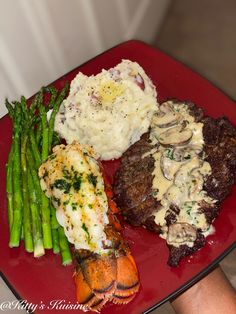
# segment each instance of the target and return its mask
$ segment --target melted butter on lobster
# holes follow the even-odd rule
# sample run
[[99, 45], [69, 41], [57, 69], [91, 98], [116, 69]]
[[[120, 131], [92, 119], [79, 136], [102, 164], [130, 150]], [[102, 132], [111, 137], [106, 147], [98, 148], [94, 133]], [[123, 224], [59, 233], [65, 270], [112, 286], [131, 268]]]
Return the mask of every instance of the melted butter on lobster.
[[132, 300], [139, 288], [139, 281], [137, 268], [128, 246], [124, 241], [119, 231], [120, 227], [119, 223], [113, 215], [115, 205], [111, 199], [111, 189], [107, 186], [105, 189], [104, 182], [96, 156], [90, 147], [83, 147], [79, 144], [75, 142], [69, 145], [60, 145], [55, 147], [52, 154], [48, 158], [41, 166], [39, 170], [40, 181], [42, 189], [51, 200], [56, 209], [56, 213], [58, 221], [64, 228], [65, 233], [70, 243], [74, 244], [76, 263], [75, 280], [77, 291], [77, 299], [83, 310], [90, 310], [99, 311], [108, 300], [118, 304], [125, 304]]

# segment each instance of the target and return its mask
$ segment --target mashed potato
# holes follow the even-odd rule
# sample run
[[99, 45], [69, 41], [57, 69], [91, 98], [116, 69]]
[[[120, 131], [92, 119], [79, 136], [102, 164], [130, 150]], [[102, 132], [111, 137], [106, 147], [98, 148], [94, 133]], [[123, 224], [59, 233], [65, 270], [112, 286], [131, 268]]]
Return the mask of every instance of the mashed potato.
[[152, 116], [158, 109], [156, 89], [142, 68], [136, 62], [132, 62], [128, 60], [124, 60], [112, 69], [104, 70], [95, 76], [89, 76], [79, 73], [71, 83], [69, 96], [62, 104], [56, 117], [55, 126], [55, 131], [70, 144], [75, 140], [79, 141], [82, 144], [87, 144], [91, 145], [100, 158], [104, 160], [119, 158], [127, 149], [131, 145], [140, 139], [140, 136], [148, 130]]

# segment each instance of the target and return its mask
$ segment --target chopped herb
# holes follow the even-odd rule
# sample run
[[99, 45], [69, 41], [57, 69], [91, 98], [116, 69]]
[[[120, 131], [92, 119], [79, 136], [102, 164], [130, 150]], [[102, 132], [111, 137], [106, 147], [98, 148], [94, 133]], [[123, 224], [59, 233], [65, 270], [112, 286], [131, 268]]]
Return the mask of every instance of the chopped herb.
[[191, 208], [188, 208], [186, 212], [187, 212], [187, 213], [189, 216], [191, 212]]
[[88, 228], [84, 222], [82, 225], [82, 229], [86, 232], [87, 236], [88, 243], [90, 243], [91, 239], [88, 229]]
[[65, 178], [70, 180], [71, 178], [70, 172], [67, 170], [65, 166], [62, 168], [62, 171]]
[[54, 181], [53, 187], [54, 187], [60, 190], [64, 190], [65, 195], [66, 194], [69, 193], [70, 187], [71, 189], [71, 184], [65, 180], [63, 179], [58, 179]]
[[63, 204], [64, 206], [68, 205], [70, 201], [68, 200], [64, 201]]
[[80, 176], [78, 177], [76, 176], [74, 180], [75, 180], [73, 184], [73, 187], [77, 193], [80, 189], [81, 185], [81, 177]]
[[93, 205], [92, 204], [88, 204], [88, 206], [91, 210], [93, 207]]
[[166, 157], [172, 160], [174, 159], [173, 154], [173, 150], [171, 149], [167, 149], [166, 152]]
[[90, 175], [89, 173], [87, 177], [89, 182], [95, 187], [96, 187], [97, 183], [97, 176], [94, 176], [91, 172]]
[[156, 190], [152, 192], [152, 196], [157, 196], [158, 192], [157, 190]]
[[73, 211], [77, 210], [77, 204], [75, 203], [73, 203], [71, 204], [72, 208]]

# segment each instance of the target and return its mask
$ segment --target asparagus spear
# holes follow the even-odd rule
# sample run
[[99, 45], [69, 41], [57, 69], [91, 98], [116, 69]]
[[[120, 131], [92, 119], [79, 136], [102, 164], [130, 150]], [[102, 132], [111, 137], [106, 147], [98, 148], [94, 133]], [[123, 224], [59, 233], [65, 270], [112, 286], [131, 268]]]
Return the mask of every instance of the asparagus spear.
[[72, 260], [72, 258], [70, 250], [68, 241], [66, 236], [65, 236], [63, 227], [59, 227], [58, 229], [59, 239], [60, 250], [61, 252], [62, 264], [65, 266], [71, 264]]
[[52, 229], [52, 233], [53, 249], [53, 253], [56, 254], [60, 253], [60, 249], [59, 238], [58, 229]]
[[43, 89], [41, 89], [40, 94], [40, 96], [38, 104], [39, 112], [41, 121], [42, 129], [42, 147], [41, 160], [44, 161], [48, 156], [49, 151], [48, 138], [48, 127], [47, 118], [46, 109], [43, 103]]
[[13, 199], [13, 171], [12, 173], [13, 167], [14, 148], [14, 142], [13, 142], [10, 153], [9, 154], [7, 166], [7, 182], [6, 186], [8, 202], [8, 216], [9, 228], [11, 231], [11, 228], [13, 220], [14, 202]]
[[30, 116], [35, 116], [36, 108], [37, 110], [38, 102], [39, 94], [37, 94], [34, 98], [29, 109], [29, 112]]
[[14, 190], [13, 199], [14, 209], [12, 226], [11, 228], [9, 244], [10, 247], [18, 247], [20, 242], [21, 237], [22, 221], [22, 200], [21, 177], [21, 150], [20, 145], [21, 145], [20, 141], [21, 129], [21, 108], [18, 106], [16, 106], [14, 116], [14, 122], [13, 126], [14, 128], [14, 138], [13, 136], [14, 145], [13, 169], [14, 176], [13, 177], [13, 192]]
[[[12, 138], [12, 144], [10, 152], [8, 157], [7, 168], [7, 180], [6, 187], [8, 203], [8, 214], [9, 230], [11, 231], [13, 219], [14, 204], [13, 193], [13, 172], [14, 152], [14, 138]], [[8, 110], [9, 115], [11, 118], [13, 122], [14, 119], [14, 109], [13, 107], [8, 100], [9, 99], [6, 99], [5, 104]]]
[[29, 131], [30, 141], [33, 154], [36, 165], [36, 166], [38, 169], [41, 164], [41, 158], [37, 143], [33, 129], [33, 127], [31, 127]]
[[52, 229], [56, 229], [60, 226], [57, 220], [56, 215], [56, 211], [52, 204], [50, 205], [51, 215], [51, 227]]
[[[41, 206], [42, 224], [43, 236], [44, 248], [47, 249], [51, 249], [52, 247], [52, 238], [50, 220], [50, 209], [49, 202], [48, 198], [43, 194], [45, 193], [41, 193]], [[47, 118], [46, 111], [45, 107], [43, 103], [43, 89], [40, 90], [38, 101], [39, 113], [40, 115], [42, 127], [42, 147], [41, 160], [43, 161], [47, 158], [48, 154], [48, 131]]]
[[69, 87], [68, 83], [66, 83], [60, 94], [57, 99], [53, 107], [53, 112], [52, 110], [51, 116], [49, 122], [48, 140], [48, 146], [50, 152], [51, 148], [51, 147], [53, 139], [54, 126], [55, 120], [56, 115], [60, 107], [60, 106], [68, 91]]
[[14, 109], [10, 102], [9, 102], [7, 98], [5, 101], [5, 104], [8, 110], [8, 113], [12, 120], [13, 122], [14, 116]]
[[39, 206], [38, 205], [36, 192], [34, 188], [34, 184], [32, 174], [29, 170], [28, 173], [28, 183], [29, 191], [30, 205], [32, 220], [32, 230], [34, 246], [34, 257], [39, 257], [45, 254], [43, 243], [43, 238], [42, 233], [41, 222]]
[[55, 104], [55, 101], [57, 97], [58, 93], [57, 89], [53, 86], [48, 86], [50, 87], [46, 87], [45, 86], [44, 91], [50, 93], [50, 99], [47, 107], [47, 111], [48, 110], [54, 109], [53, 108]]
[[42, 125], [40, 122], [37, 126], [36, 132], [35, 136], [37, 145], [38, 145], [38, 150], [39, 148], [42, 135]]
[[52, 247], [52, 237], [51, 233], [50, 216], [50, 212], [49, 201], [47, 197], [42, 192], [41, 199], [41, 208], [42, 222], [43, 238], [44, 248], [47, 249], [51, 249]]
[[21, 162], [22, 180], [22, 184], [23, 206], [23, 215], [24, 237], [24, 242], [26, 251], [33, 252], [34, 247], [33, 242], [31, 226], [31, 216], [29, 200], [28, 179], [28, 167], [26, 158], [26, 154], [28, 138], [28, 131], [31, 126], [32, 121], [32, 117], [29, 113], [25, 97], [21, 96], [21, 102], [16, 105], [20, 105], [23, 115], [22, 123], [23, 125], [23, 131], [21, 135]]
[[31, 149], [28, 146], [27, 151], [27, 160], [29, 167], [33, 182], [33, 186], [36, 197], [36, 202], [40, 209], [41, 205], [41, 196], [43, 192], [42, 192], [40, 184], [39, 179], [37, 172], [37, 168], [35, 165]]
[[26, 132], [24, 132], [22, 137], [21, 146], [21, 157], [22, 177], [22, 182], [23, 202], [23, 215], [24, 235], [24, 240], [25, 248], [27, 252], [33, 252], [34, 248], [32, 235], [31, 228], [31, 216], [29, 200], [28, 180], [28, 176], [27, 171], [28, 173], [26, 158], [26, 154], [27, 140], [28, 140]]

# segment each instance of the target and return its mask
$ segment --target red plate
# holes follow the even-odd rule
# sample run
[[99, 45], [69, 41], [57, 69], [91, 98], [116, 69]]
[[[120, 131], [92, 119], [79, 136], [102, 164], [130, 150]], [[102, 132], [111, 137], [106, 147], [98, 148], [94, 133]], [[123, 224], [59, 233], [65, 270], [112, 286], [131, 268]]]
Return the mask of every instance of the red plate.
[[[216, 230], [215, 234], [208, 237], [206, 246], [192, 256], [184, 259], [178, 268], [171, 268], [167, 266], [168, 250], [164, 241], [156, 235], [141, 228], [132, 228], [126, 225], [124, 233], [129, 242], [140, 272], [141, 289], [135, 299], [129, 304], [124, 306], [106, 305], [102, 313], [140, 313], [153, 309], [185, 289], [198, 280], [211, 269], [228, 253], [235, 247], [236, 231], [236, 187], [222, 205], [220, 216], [214, 223]], [[11, 142], [11, 124], [10, 119], [6, 116], [0, 120], [0, 152], [1, 175], [0, 190], [1, 212], [0, 269], [4, 277], [21, 298], [38, 306], [35, 312], [42, 313], [49, 312], [56, 313], [65, 306], [76, 304], [74, 283], [72, 278], [73, 267], [62, 267], [60, 257], [49, 253], [39, 259], [35, 259], [21, 247], [16, 249], [8, 249], [8, 240], [7, 207], [5, 187], [5, 166]], [[117, 46], [100, 55], [57, 80], [54, 84], [58, 88], [62, 88], [66, 81], [71, 81], [79, 70], [88, 75], [99, 73], [103, 67], [107, 69], [114, 66], [123, 59], [128, 59], [139, 62], [158, 89], [158, 98], [161, 102], [167, 98], [177, 98], [181, 100], [190, 100], [199, 106], [205, 109], [205, 113], [215, 118], [224, 115], [228, 116], [232, 123], [236, 126], [236, 104], [210, 83], [186, 67], [167, 56], [162, 52], [138, 41], [130, 41]], [[111, 179], [118, 164], [118, 161], [104, 163], [105, 169]], [[52, 304], [53, 300], [59, 300], [57, 306]]]

